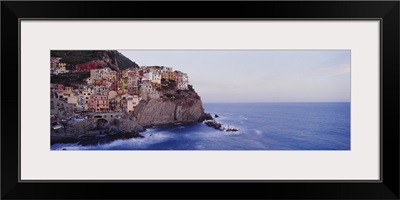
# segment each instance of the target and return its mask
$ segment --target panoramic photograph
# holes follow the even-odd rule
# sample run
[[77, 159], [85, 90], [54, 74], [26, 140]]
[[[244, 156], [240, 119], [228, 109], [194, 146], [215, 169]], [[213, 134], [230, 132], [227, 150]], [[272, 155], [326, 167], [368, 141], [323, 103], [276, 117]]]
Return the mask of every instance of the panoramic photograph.
[[62, 150], [301, 150], [350, 150], [350, 114], [351, 50], [346, 50], [50, 50], [50, 149], [55, 151]]

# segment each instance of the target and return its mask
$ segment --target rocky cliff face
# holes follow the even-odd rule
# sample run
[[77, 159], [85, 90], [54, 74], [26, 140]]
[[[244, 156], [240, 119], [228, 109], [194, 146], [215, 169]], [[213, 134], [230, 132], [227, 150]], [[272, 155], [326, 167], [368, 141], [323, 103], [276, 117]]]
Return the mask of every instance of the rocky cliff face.
[[183, 98], [181, 99], [154, 99], [142, 100], [135, 109], [133, 115], [134, 120], [141, 126], [164, 125], [178, 123], [189, 123], [203, 121], [205, 117], [205, 115], [201, 100], [198, 98]]

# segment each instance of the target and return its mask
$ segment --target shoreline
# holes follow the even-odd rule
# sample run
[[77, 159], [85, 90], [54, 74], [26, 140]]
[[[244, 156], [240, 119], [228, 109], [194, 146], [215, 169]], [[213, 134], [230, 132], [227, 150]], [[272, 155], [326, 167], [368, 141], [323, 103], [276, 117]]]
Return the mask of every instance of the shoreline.
[[168, 127], [182, 125], [188, 125], [192, 124], [203, 123], [204, 122], [176, 122], [172, 123], [160, 125], [156, 125], [144, 126], [140, 131], [136, 130], [128, 132], [126, 131], [121, 131], [117, 133], [106, 133], [107, 131], [106, 129], [94, 130], [87, 130], [87, 134], [73, 135], [55, 134], [51, 134], [51, 145], [58, 144], [65, 144], [78, 143], [83, 146], [89, 145], [102, 144], [108, 143], [117, 140], [121, 139], [142, 138], [146, 138], [139, 133], [144, 132], [148, 129]]
[[[126, 119], [121, 119], [115, 124], [109, 124], [98, 126], [94, 126], [92, 121], [79, 122], [75, 122], [72, 124], [64, 124], [65, 128], [61, 130], [55, 130], [51, 132], [50, 137], [50, 145], [59, 144], [63, 144], [78, 143], [83, 146], [88, 145], [104, 144], [120, 139], [143, 138], [145, 137], [139, 133], [146, 131], [146, 129], [155, 128], [160, 128], [180, 125], [184, 125], [202, 123], [213, 118], [210, 113], [204, 113], [202, 119], [197, 121], [179, 121], [168, 123], [152, 125], [142, 126], [137, 124], [137, 122]], [[71, 129], [73, 133], [71, 135]]]
[[51, 145], [60, 144], [65, 144], [78, 143], [83, 146], [90, 145], [103, 144], [111, 142], [120, 139], [142, 138], [145, 138], [138, 132], [120, 132], [118, 133], [94, 134], [86, 135], [73, 136], [69, 135], [54, 135], [54, 134], [50, 136], [51, 140]]

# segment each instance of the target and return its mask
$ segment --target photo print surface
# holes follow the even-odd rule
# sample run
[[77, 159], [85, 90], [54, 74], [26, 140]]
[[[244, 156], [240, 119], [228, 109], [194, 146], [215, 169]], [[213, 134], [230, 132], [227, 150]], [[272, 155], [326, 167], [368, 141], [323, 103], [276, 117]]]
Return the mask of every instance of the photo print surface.
[[51, 50], [50, 55], [50, 128], [51, 150], [350, 150], [350, 64], [351, 50], [86, 50]]

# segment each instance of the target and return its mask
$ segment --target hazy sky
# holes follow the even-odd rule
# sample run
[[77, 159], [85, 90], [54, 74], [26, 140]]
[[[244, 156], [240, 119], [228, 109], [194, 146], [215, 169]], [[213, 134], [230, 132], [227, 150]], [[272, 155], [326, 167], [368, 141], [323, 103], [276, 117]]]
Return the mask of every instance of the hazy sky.
[[337, 102], [350, 101], [350, 50], [320, 51], [298, 50], [294, 51], [282, 50], [278, 51], [274, 50], [236, 50], [232, 51], [226, 50], [183, 50], [174, 50], [156, 51], [152, 50], [138, 51], [126, 51], [119, 51], [140, 66], [146, 66], [157, 65], [170, 67], [188, 73], [190, 82], [204, 102]]

